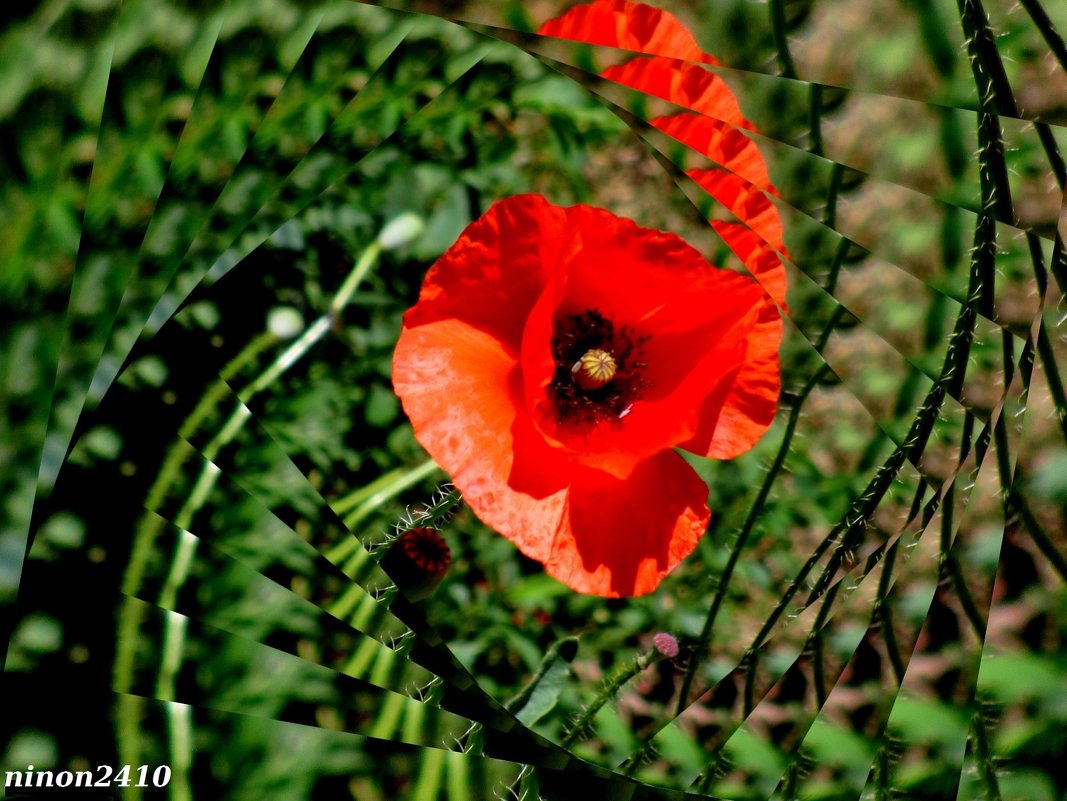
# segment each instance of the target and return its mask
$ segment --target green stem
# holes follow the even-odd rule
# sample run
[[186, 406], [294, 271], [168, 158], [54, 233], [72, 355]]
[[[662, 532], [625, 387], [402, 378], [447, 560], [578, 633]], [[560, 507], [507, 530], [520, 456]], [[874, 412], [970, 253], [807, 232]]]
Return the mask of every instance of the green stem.
[[384, 488], [391, 486], [394, 481], [403, 481], [414, 471], [425, 471], [420, 477], [425, 477], [433, 472], [429, 465], [433, 464], [432, 460], [428, 460], [413, 468], [406, 466], [397, 468], [376, 479], [368, 484], [331, 503], [331, 507], [336, 514], [343, 515], [365, 502], [372, 496]]
[[975, 705], [975, 710], [972, 720], [977, 765], [979, 774], [985, 786], [986, 794], [986, 801], [1001, 801], [1002, 797], [993, 761], [983, 718], [984, 710], [984, 705], [980, 699]]
[[[830, 182], [827, 202], [824, 214], [823, 224], [827, 229], [836, 230], [837, 203], [843, 179], [844, 169], [843, 165], [835, 161], [831, 168]], [[832, 295], [835, 287], [828, 287], [827, 292]], [[847, 241], [843, 239], [845, 250], [848, 246]]]
[[825, 704], [828, 694], [825, 675], [823, 643], [823, 632], [838, 592], [842, 586], [839, 582], [829, 590], [824, 597], [809, 637], [809, 642], [812, 652], [812, 660], [814, 684], [818, 710], [822, 708]]
[[890, 580], [893, 571], [899, 540], [890, 545], [884, 558], [879, 584], [875, 610], [876, 617], [881, 622], [884, 640], [888, 657], [898, 684], [903, 684], [905, 669], [902, 656], [896, 639], [891, 606], [888, 599]]
[[[143, 760], [138, 729], [144, 700], [128, 693], [132, 686], [136, 650], [138, 643], [137, 633], [143, 618], [145, 606], [134, 598], [142, 583], [147, 566], [154, 552], [153, 547], [163, 525], [163, 519], [154, 514], [146, 514], [138, 524], [128, 566], [123, 576], [122, 591], [125, 597], [119, 614], [113, 684], [120, 693], [117, 702], [117, 729], [124, 734], [119, 739], [119, 750], [124, 764], [136, 764]], [[256, 360], [259, 355], [278, 341], [274, 334], [264, 333], [252, 340], [223, 370], [218, 380], [212, 384], [179, 429], [179, 443], [202, 427], [221, 401], [230, 391], [227, 382]], [[145, 507], [153, 512], [159, 508], [173, 485], [177, 482], [181, 467], [188, 454], [187, 448], [175, 446], [170, 449], [146, 497]], [[136, 800], [141, 795], [137, 788], [130, 787], [130, 797]]]
[[796, 79], [797, 75], [787, 40], [787, 24], [784, 5], [784, 0], [770, 0], [770, 7], [772, 28], [774, 39], [777, 48], [781, 77]]
[[[821, 125], [822, 101], [822, 85], [813, 83], [809, 87], [809, 119], [810, 141], [810, 151], [817, 156], [823, 157], [823, 145]], [[837, 162], [833, 162], [835, 170], [840, 166]]]
[[568, 749], [584, 735], [593, 719], [602, 707], [612, 699], [624, 685], [646, 668], [663, 658], [657, 651], [651, 651], [647, 653], [639, 654], [620, 670], [610, 677], [593, 701], [583, 709], [576, 720], [569, 728], [562, 740], [561, 745], [564, 749]]
[[1067, 72], [1067, 46], [1057, 31], [1051, 19], [1037, 0], [1020, 0], [1020, 3], [1027, 12], [1043, 37], [1062, 68]]
[[431, 459], [413, 468], [405, 468], [403, 472], [394, 471], [386, 477], [391, 479], [380, 485], [375, 481], [376, 488], [350, 513], [344, 516], [343, 521], [348, 529], [353, 529], [382, 505], [406, 490], [420, 483], [440, 469]]

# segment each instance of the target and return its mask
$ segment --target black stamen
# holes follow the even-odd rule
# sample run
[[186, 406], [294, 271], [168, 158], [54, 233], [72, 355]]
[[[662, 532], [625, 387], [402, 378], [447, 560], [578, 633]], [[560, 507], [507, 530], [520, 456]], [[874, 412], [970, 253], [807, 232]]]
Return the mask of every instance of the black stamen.
[[[640, 395], [640, 391], [648, 385], [642, 376], [642, 345], [650, 337], [640, 336], [629, 326], [617, 328], [595, 308], [577, 315], [573, 315], [556, 322], [552, 341], [555, 369], [549, 392], [557, 412], [557, 421], [590, 424], [623, 418]], [[609, 352], [616, 364], [616, 373], [611, 381], [596, 389], [585, 389], [576, 381], [572, 367], [584, 354], [593, 349]]]

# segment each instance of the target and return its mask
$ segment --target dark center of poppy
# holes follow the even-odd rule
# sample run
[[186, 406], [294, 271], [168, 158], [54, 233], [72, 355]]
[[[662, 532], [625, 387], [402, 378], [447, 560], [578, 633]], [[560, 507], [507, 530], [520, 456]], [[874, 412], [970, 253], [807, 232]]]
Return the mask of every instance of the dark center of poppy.
[[436, 530], [428, 528], [414, 528], [403, 533], [400, 538], [400, 544], [407, 558], [419, 568], [428, 572], [434, 573], [443, 572], [450, 565], [450, 550], [446, 542]]
[[582, 313], [568, 316], [556, 321], [552, 341], [555, 369], [549, 393], [555, 407], [558, 422], [594, 423], [609, 420], [618, 420], [628, 413], [646, 383], [642, 376], [642, 345], [649, 337], [638, 336], [630, 326], [617, 327], [595, 308]]

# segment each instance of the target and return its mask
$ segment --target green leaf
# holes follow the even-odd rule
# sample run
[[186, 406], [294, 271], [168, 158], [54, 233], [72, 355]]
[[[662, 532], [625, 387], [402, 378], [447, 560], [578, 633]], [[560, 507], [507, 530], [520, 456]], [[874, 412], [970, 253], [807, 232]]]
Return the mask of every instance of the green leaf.
[[550, 712], [555, 706], [571, 671], [570, 664], [577, 652], [578, 638], [569, 637], [554, 643], [549, 649], [532, 679], [514, 699], [508, 703], [507, 707], [515, 712], [516, 718], [525, 725], [531, 726]]
[[889, 727], [910, 742], [923, 743], [939, 743], [947, 747], [954, 747], [965, 740], [969, 721], [959, 711], [941, 703], [919, 699], [902, 694], [897, 700], [889, 720]]
[[1057, 707], [1061, 710], [1067, 709], [1067, 690], [1064, 685], [1063, 675], [1054, 662], [1038, 655], [1018, 653], [1014, 654], [988, 654], [982, 661], [978, 684], [980, 691], [988, 692], [1001, 702], [1012, 703], [1034, 699], [1041, 700], [1051, 707]]

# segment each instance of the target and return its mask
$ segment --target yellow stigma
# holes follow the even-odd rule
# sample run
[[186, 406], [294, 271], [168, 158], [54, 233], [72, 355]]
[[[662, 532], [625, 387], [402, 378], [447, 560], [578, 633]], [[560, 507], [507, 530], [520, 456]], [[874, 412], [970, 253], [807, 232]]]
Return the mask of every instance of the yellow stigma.
[[617, 369], [616, 362], [609, 352], [599, 349], [590, 349], [572, 366], [571, 371], [578, 386], [587, 391], [596, 390], [610, 382], [615, 376]]

